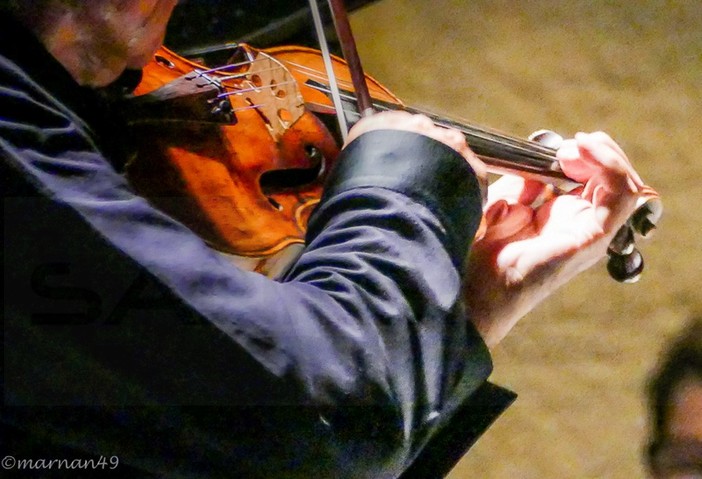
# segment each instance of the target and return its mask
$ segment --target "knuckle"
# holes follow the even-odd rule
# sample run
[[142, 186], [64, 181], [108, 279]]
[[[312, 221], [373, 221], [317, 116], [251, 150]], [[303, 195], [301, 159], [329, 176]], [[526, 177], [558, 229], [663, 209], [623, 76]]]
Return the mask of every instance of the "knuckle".
[[414, 118], [418, 125], [425, 128], [430, 128], [434, 126], [433, 122], [430, 118], [423, 114], [415, 114]]
[[613, 141], [609, 134], [603, 131], [596, 131], [591, 133], [591, 137], [596, 140], [602, 142], [609, 142]]
[[446, 133], [449, 139], [458, 146], [462, 148], [467, 147], [466, 139], [462, 133], [457, 130], [453, 129], [447, 129]]

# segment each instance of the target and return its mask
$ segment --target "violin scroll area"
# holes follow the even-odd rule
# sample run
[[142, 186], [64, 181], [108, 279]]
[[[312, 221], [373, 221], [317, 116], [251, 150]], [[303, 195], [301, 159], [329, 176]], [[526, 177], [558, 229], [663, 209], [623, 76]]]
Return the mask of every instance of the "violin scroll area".
[[644, 268], [644, 262], [643, 257], [635, 246], [635, 236], [634, 231], [628, 222], [620, 228], [608, 247], [607, 254], [608, 255], [607, 268], [608, 272], [613, 279], [619, 282], [626, 283], [636, 283], [640, 278]]

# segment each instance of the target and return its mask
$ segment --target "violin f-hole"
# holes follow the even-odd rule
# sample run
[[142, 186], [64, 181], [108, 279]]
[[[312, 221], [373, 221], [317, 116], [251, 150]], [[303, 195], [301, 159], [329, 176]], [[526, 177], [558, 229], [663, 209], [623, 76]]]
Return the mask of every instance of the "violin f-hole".
[[279, 209], [278, 204], [275, 200], [271, 201], [271, 195], [287, 190], [299, 188], [317, 181], [326, 172], [326, 159], [320, 149], [310, 143], [304, 146], [305, 155], [311, 166], [308, 168], [290, 168], [267, 171], [261, 175], [259, 182], [262, 190], [273, 206]]

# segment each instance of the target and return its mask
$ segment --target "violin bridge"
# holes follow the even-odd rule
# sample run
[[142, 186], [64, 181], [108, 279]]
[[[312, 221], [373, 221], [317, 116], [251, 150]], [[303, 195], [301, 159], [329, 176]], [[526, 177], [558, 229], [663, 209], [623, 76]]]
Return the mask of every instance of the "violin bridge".
[[299, 119], [304, 113], [304, 101], [298, 87], [297, 82], [286, 67], [277, 60], [262, 52], [257, 52], [255, 59], [250, 64], [247, 70], [236, 84], [232, 84], [224, 80], [223, 84], [227, 90], [226, 95], [232, 96], [232, 100], [241, 99], [246, 105], [242, 107], [234, 106], [234, 111], [241, 109], [254, 109], [263, 120], [272, 136], [276, 141], [280, 139], [287, 129]]

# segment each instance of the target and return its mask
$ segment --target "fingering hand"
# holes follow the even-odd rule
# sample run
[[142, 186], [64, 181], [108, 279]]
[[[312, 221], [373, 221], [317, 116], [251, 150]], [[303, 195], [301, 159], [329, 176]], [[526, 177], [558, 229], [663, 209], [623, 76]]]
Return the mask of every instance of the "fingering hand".
[[579, 133], [572, 139], [564, 141], [556, 154], [564, 174], [584, 185], [566, 194], [555, 192], [552, 187], [537, 182], [509, 176], [503, 177], [489, 187], [485, 219], [487, 227], [484, 236], [475, 242], [470, 253], [465, 288], [465, 299], [473, 321], [489, 347], [496, 345], [523, 316], [562, 285], [603, 258], [613, 237], [633, 212], [644, 185], [620, 147], [605, 133], [598, 132], [590, 134]]

